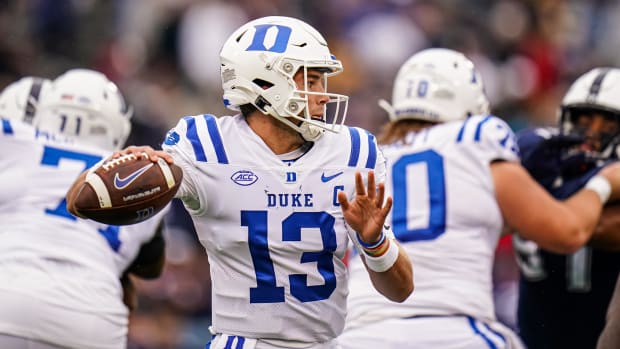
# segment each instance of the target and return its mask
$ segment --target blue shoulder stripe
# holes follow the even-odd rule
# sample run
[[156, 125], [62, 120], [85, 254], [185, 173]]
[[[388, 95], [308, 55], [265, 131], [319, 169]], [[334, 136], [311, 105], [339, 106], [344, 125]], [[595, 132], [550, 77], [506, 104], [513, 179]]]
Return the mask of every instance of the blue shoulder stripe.
[[2, 124], [3, 134], [13, 134], [14, 132], [9, 120], [5, 119], [2, 119]]
[[[491, 115], [488, 115], [478, 123], [476, 127], [476, 131], [474, 137], [474, 141], [480, 141], [481, 133], [482, 126], [491, 119]], [[456, 142], [459, 143], [464, 140], [463, 139], [465, 130], [468, 124], [472, 118], [469, 118], [464, 121], [460, 130], [457, 136]]]
[[186, 136], [190, 142], [193, 148], [197, 161], [207, 162], [207, 160], [205, 152], [203, 147], [198, 136], [195, 120], [195, 118], [191, 116], [183, 117], [187, 124], [187, 129]]
[[492, 116], [488, 115], [477, 125], [476, 132], [474, 137], [474, 141], [480, 141], [481, 130], [483, 125], [491, 119], [491, 117]]
[[223, 164], [228, 164], [228, 160], [219, 130], [217, 126], [216, 120], [214, 116], [209, 114], [204, 114], [203, 117], [205, 118], [207, 125], [209, 134], [217, 156], [218, 163]]
[[356, 166], [359, 159], [360, 147], [360, 136], [358, 130], [354, 128], [350, 127], [348, 127], [351, 139], [351, 151], [349, 159], [348, 166], [352, 167]]
[[369, 147], [369, 153], [367, 161], [365, 167], [369, 169], [374, 169], [376, 162], [377, 152], [376, 145], [374, 141], [374, 137], [371, 133], [367, 131]]
[[457, 136], [456, 142], [459, 143], [463, 140], [464, 132], [467, 125], [471, 119], [472, 118], [469, 118], [464, 121], [460, 130]]

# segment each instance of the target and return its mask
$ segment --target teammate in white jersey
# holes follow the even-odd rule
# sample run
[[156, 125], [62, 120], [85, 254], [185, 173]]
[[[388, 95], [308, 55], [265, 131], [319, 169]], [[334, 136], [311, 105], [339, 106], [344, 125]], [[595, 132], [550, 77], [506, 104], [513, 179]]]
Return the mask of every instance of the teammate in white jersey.
[[460, 53], [446, 49], [428, 49], [414, 55], [401, 68], [395, 80], [392, 105], [381, 101], [391, 117], [379, 139], [387, 164], [386, 194], [394, 196], [394, 207], [389, 219], [395, 235], [409, 255], [415, 267], [416, 293], [402, 304], [388, 302], [378, 297], [363, 269], [360, 259], [355, 256], [350, 260], [351, 278], [347, 322], [340, 342], [343, 348], [521, 348], [522, 344], [516, 335], [496, 321], [492, 295], [492, 269], [494, 252], [504, 224], [516, 229], [528, 238], [557, 251], [573, 251], [586, 242], [592, 233], [604, 203], [612, 190], [616, 197], [620, 192], [618, 165], [606, 169], [582, 190], [563, 203], [555, 200], [529, 176], [519, 163], [519, 156], [513, 133], [503, 120], [488, 114], [488, 104], [480, 77], [470, 60]]
[[[0, 342], [0, 348], [22, 349], [67, 348], [117, 349], [126, 347], [128, 327], [128, 309], [123, 303], [123, 290], [119, 279], [124, 273], [131, 272], [143, 277], [156, 277], [161, 272], [163, 259], [163, 238], [158, 228], [161, 218], [128, 227], [110, 226], [76, 218], [67, 211], [65, 197], [67, 190], [82, 171], [108, 156], [124, 142], [129, 130], [129, 115], [123, 99], [114, 84], [98, 72], [87, 70], [71, 70], [57, 78], [41, 96], [38, 104], [24, 102], [32, 99], [31, 85], [17, 91], [9, 90], [11, 104], [3, 105], [2, 110], [12, 110], [13, 120], [1, 119], [0, 142], [3, 150], [0, 154], [0, 223]], [[21, 106], [38, 106], [27, 121]]]
[[[185, 117], [168, 134], [163, 146], [165, 152], [156, 152], [145, 147], [129, 147], [125, 152], [149, 151], [153, 158], [161, 157], [180, 166], [185, 174], [178, 193], [192, 217], [199, 238], [209, 255], [213, 300], [213, 338], [208, 346], [212, 349], [233, 348], [241, 349], [290, 348], [339, 348], [335, 338], [341, 333], [345, 319], [348, 276], [343, 260], [350, 237], [367, 254], [368, 273], [381, 294], [394, 301], [404, 301], [413, 290], [411, 263], [383, 224], [391, 206], [391, 199], [384, 200], [383, 179], [385, 175], [384, 160], [373, 135], [362, 129], [342, 126], [348, 97], [327, 92], [326, 81], [328, 77], [341, 71], [343, 66], [331, 54], [321, 34], [304, 22], [289, 17], [265, 17], [247, 23], [232, 34], [221, 50], [221, 69], [225, 104], [241, 114], [216, 118], [209, 114]], [[333, 105], [334, 115], [326, 112], [327, 104]], [[69, 208], [73, 201], [69, 193]]]
[[41, 96], [47, 93], [51, 85], [51, 80], [45, 78], [32, 76], [26, 76], [6, 86], [0, 95], [0, 117], [5, 119], [22, 121], [27, 124], [32, 124]]

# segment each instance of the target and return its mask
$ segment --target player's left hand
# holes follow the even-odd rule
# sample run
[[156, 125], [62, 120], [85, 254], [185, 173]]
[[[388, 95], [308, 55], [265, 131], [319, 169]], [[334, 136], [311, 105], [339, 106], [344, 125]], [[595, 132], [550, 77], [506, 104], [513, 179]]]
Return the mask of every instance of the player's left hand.
[[367, 187], [366, 189], [360, 172], [356, 172], [356, 196], [350, 203], [346, 195], [342, 190], [338, 194], [338, 198], [346, 223], [359, 234], [359, 238], [364, 242], [370, 244], [377, 242], [380, 238], [383, 228], [385, 220], [392, 206], [392, 198], [388, 197], [384, 205], [385, 188], [383, 183], [379, 183], [377, 187], [375, 184], [375, 176], [373, 171], [369, 171]]

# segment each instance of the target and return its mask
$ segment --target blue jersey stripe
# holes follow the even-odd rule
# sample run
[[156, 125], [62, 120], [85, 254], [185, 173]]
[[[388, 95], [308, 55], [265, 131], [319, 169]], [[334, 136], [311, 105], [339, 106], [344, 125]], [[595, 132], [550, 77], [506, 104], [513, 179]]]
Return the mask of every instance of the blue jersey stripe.
[[468, 123], [471, 118], [469, 118], [464, 121], [460, 130], [457, 136], [456, 142], [459, 143], [463, 140], [464, 132], [466, 127]]
[[483, 323], [484, 327], [489, 331], [497, 336], [502, 339], [503, 342], [506, 343], [506, 339], [504, 335], [501, 333], [493, 329], [485, 323]]
[[483, 339], [491, 349], [497, 349], [497, 346], [486, 336], [479, 329], [476, 324], [475, 319], [469, 316], [467, 318], [471, 327], [477, 335], [478, 335], [483, 338]]
[[511, 133], [512, 132], [508, 132], [505, 137], [502, 140], [501, 139], [499, 143], [502, 147], [506, 147], [506, 144], [509, 139], [510, 139]]
[[490, 120], [491, 120], [491, 116], [486, 116], [477, 126], [474, 138], [474, 141], [478, 142], [479, 141], [480, 141], [481, 134], [481, 130], [483, 125]]
[[349, 129], [351, 140], [351, 151], [349, 159], [348, 166], [352, 167], [356, 166], [359, 159], [360, 147], [360, 136], [358, 130], [354, 128], [349, 127]]
[[197, 160], [198, 161], [206, 162], [207, 160], [205, 152], [203, 147], [198, 136], [196, 125], [194, 117], [189, 116], [183, 118], [187, 124], [187, 129], [186, 136], [191, 143]]
[[209, 134], [217, 156], [218, 163], [223, 164], [228, 164], [228, 160], [227, 157], [219, 130], [217, 126], [216, 120], [214, 116], [209, 114], [204, 114], [203, 116], [207, 122], [207, 126]]
[[9, 120], [5, 119], [2, 119], [2, 123], [3, 133], [6, 134], [12, 134], [14, 133], [11, 125]]
[[232, 344], [234, 340], [237, 337], [233, 336], [229, 336], [225, 345], [224, 349], [232, 349]]
[[237, 341], [236, 345], [234, 349], [243, 349], [244, 344], [245, 342], [245, 338], [241, 336], [228, 336], [227, 339], [224, 349], [233, 349], [232, 345], [233, 345], [234, 340], [237, 339]]
[[369, 153], [367, 161], [365, 167], [369, 169], [374, 169], [376, 162], [377, 152], [376, 145], [374, 141], [375, 137], [370, 133], [368, 133], [369, 151]]

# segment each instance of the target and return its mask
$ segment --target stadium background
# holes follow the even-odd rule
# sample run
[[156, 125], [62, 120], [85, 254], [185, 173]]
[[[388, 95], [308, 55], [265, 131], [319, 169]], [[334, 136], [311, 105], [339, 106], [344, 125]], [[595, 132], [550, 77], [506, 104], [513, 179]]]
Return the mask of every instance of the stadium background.
[[[516, 131], [528, 125], [554, 122], [558, 104], [567, 87], [577, 76], [595, 66], [620, 66], [620, 4], [610, 0], [579, 1], [574, 0], [258, 0], [6, 0], [0, 3], [0, 88], [23, 76], [32, 75], [52, 78], [70, 68], [83, 67], [101, 71], [118, 84], [135, 108], [131, 143], [158, 146], [166, 131], [182, 116], [208, 112], [216, 115], [229, 114], [221, 102], [218, 55], [219, 48], [229, 33], [249, 19], [269, 15], [287, 15], [303, 19], [323, 33], [334, 54], [343, 61], [345, 72], [330, 81], [330, 89], [351, 96], [347, 123], [377, 132], [387, 116], [375, 105], [377, 98], [390, 98], [392, 81], [400, 64], [413, 53], [426, 47], [446, 47], [462, 51], [475, 62], [484, 79], [494, 114], [504, 118]], [[201, 348], [208, 339], [210, 300], [208, 263], [183, 210], [176, 204], [174, 211], [167, 220], [167, 262], [164, 273], [157, 281], [138, 282], [139, 307], [131, 317], [129, 349]], [[514, 281], [517, 275], [509, 243], [504, 240], [499, 249], [496, 273], [499, 315], [510, 324], [513, 320], [510, 313], [514, 298]]]

